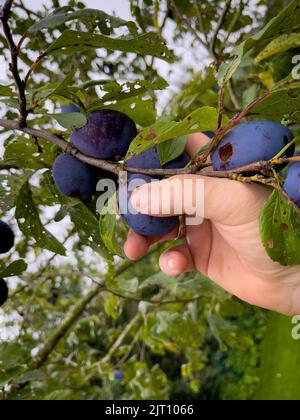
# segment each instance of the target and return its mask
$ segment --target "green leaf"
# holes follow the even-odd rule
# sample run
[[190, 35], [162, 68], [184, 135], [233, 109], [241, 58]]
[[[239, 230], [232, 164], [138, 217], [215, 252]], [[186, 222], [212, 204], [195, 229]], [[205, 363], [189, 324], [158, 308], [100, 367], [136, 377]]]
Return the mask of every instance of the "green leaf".
[[299, 251], [300, 247], [300, 212], [296, 210], [294, 206], [290, 204], [282, 194], [276, 190], [272, 194], [262, 209], [260, 219], [260, 230], [262, 242], [268, 254], [272, 260], [278, 262], [283, 265], [295, 265], [300, 264], [300, 255]]
[[191, 133], [208, 130], [214, 130], [217, 124], [218, 114], [215, 108], [205, 106], [194, 111], [181, 121], [177, 122], [173, 121], [158, 121], [157, 123], [141, 132], [131, 143], [127, 156], [127, 160], [134, 154], [138, 154], [156, 145], [177, 137], [184, 136]]
[[0, 369], [3, 370], [7, 370], [13, 368], [17, 365], [19, 365], [25, 361], [28, 355], [27, 351], [22, 345], [17, 343], [18, 342], [4, 342], [0, 343]]
[[31, 236], [35, 240], [37, 245], [41, 248], [44, 248], [61, 255], [65, 255], [65, 249], [61, 243], [44, 227], [40, 219], [38, 210], [33, 200], [32, 193], [28, 182], [25, 182], [23, 186], [20, 191], [16, 204], [16, 211], [15, 215], [20, 229], [25, 236], [30, 238]]
[[110, 34], [112, 29], [118, 28], [122, 26], [127, 26], [131, 32], [136, 32], [137, 30], [135, 23], [131, 21], [126, 21], [117, 17], [109, 15], [103, 11], [97, 9], [93, 9], [87, 8], [80, 10], [76, 11], [72, 11], [69, 7], [62, 7], [55, 10], [55, 12], [31, 26], [28, 30], [28, 32], [32, 33], [41, 31], [43, 29], [48, 29], [55, 28], [67, 22], [78, 20], [84, 23], [89, 24], [93, 26], [98, 26], [102, 32], [106, 34]]
[[291, 34], [284, 34], [278, 37], [273, 40], [259, 53], [255, 59], [256, 64], [257, 63], [268, 58], [272, 56], [300, 46], [300, 34], [298, 33], [293, 33]]
[[54, 160], [57, 154], [57, 147], [50, 143], [40, 138], [36, 144], [33, 139], [26, 137], [20, 136], [15, 138], [15, 140], [8, 144], [5, 150], [3, 164], [10, 164], [17, 167], [22, 168], [35, 169], [39, 169], [52, 166]]
[[100, 237], [98, 225], [98, 221], [95, 215], [81, 202], [77, 200], [70, 200], [70, 204], [64, 205], [63, 208], [70, 216], [71, 220], [74, 224], [79, 237], [82, 244], [87, 246], [106, 257], [108, 253], [107, 252], [105, 247], [102, 242]]
[[29, 371], [21, 375], [17, 378], [13, 380], [13, 383], [17, 384], [21, 384], [25, 382], [32, 381], [42, 381], [46, 379], [47, 378], [46, 374], [38, 370], [31, 370], [33, 371]]
[[117, 194], [114, 194], [108, 201], [106, 205], [102, 210], [100, 214], [100, 225], [99, 223], [100, 230], [100, 234], [104, 244], [110, 252], [114, 255], [122, 256], [122, 250], [118, 242], [116, 237], [117, 217], [116, 211], [117, 205]]
[[0, 97], [10, 97], [17, 96], [16, 93], [14, 93], [10, 87], [11, 86], [0, 86]]
[[179, 157], [184, 151], [186, 147], [187, 141], [187, 136], [182, 136], [172, 140], [162, 143], [160, 143], [157, 147], [160, 161], [162, 166], [175, 159]]
[[269, 21], [267, 25], [254, 35], [246, 40], [235, 48], [232, 53], [232, 58], [229, 63], [225, 63], [221, 66], [218, 79], [220, 87], [228, 82], [241, 64], [243, 58], [254, 48], [258, 50], [261, 45], [271, 41], [272, 39], [277, 37], [279, 33], [283, 34], [286, 33], [290, 33], [292, 30], [300, 27], [300, 13], [299, 0], [293, 0], [278, 14], [271, 20]]
[[136, 53], [140, 55], [148, 55], [159, 58], [170, 63], [174, 61], [174, 57], [171, 51], [166, 46], [162, 38], [158, 34], [151, 32], [139, 35], [129, 35], [125, 37], [116, 38], [112, 38], [102, 35], [98, 35], [82, 32], [70, 30], [65, 30], [59, 38], [46, 49], [44, 55], [53, 54], [67, 54], [83, 52], [90, 48], [94, 49], [101, 48], [116, 51], [121, 51], [131, 53]]
[[123, 113], [135, 121], [135, 123], [143, 127], [146, 127], [154, 123], [156, 119], [156, 110], [152, 99], [147, 99], [141, 95], [139, 96], [121, 100], [115, 103], [112, 103], [108, 105], [103, 105], [102, 101], [98, 101], [94, 103], [92, 107], [88, 108], [88, 112], [89, 112], [101, 109], [106, 109], [115, 110]]
[[18, 276], [22, 274], [27, 268], [27, 265], [24, 260], [18, 260], [11, 263], [11, 264], [0, 272], [0, 278], [5, 278], [14, 276]]
[[87, 123], [87, 119], [85, 115], [81, 113], [77, 112], [69, 112], [71, 113], [57, 114], [49, 114], [49, 116], [53, 117], [61, 126], [67, 129], [74, 130], [72, 129], [80, 128], [86, 125]]
[[68, 390], [56, 390], [49, 394], [43, 399], [46, 400], [72, 400], [72, 398], [73, 392], [72, 392]]
[[[265, 119], [276, 120], [280, 122], [286, 117], [290, 123], [295, 123], [300, 122], [300, 93], [298, 89], [293, 89], [293, 85], [290, 85], [289, 88], [284, 89], [272, 92], [272, 95], [259, 104], [253, 109], [249, 115], [253, 115], [257, 119]], [[295, 88], [297, 88], [297, 82], [295, 82]]]

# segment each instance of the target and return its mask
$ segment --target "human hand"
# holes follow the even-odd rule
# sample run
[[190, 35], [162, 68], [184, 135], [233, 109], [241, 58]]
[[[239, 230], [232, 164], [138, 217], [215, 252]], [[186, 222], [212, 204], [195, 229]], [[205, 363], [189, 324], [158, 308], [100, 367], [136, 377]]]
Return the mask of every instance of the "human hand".
[[[289, 315], [300, 314], [300, 266], [286, 267], [272, 261], [265, 251], [261, 242], [259, 230], [259, 219], [260, 211], [270, 194], [270, 189], [260, 185], [248, 185], [232, 180], [200, 176], [204, 181], [204, 221], [201, 225], [187, 226], [186, 237], [186, 244], [174, 247], [161, 255], [160, 260], [160, 268], [166, 275], [175, 276], [187, 271], [197, 270], [211, 279], [230, 293], [251, 304]], [[167, 179], [160, 182], [144, 185], [133, 192], [131, 200], [133, 206], [139, 212], [161, 217], [170, 216], [169, 212], [165, 215], [163, 207], [159, 214], [152, 214], [149, 205], [142, 205], [149, 200], [149, 196], [152, 202], [160, 201], [162, 196], [170, 196], [170, 207], [174, 214], [183, 214], [186, 209], [185, 197], [178, 194], [172, 194], [170, 183]], [[155, 238], [146, 238], [130, 231], [124, 247], [125, 253], [130, 260], [137, 260], [147, 253], [150, 245], [160, 240], [174, 239], [177, 234], [176, 230], [165, 237]], [[209, 140], [204, 134], [194, 134], [189, 137], [187, 150], [191, 157]], [[176, 178], [182, 182], [188, 178], [192, 181], [193, 188], [188, 193], [195, 198], [197, 175], [181, 175]]]

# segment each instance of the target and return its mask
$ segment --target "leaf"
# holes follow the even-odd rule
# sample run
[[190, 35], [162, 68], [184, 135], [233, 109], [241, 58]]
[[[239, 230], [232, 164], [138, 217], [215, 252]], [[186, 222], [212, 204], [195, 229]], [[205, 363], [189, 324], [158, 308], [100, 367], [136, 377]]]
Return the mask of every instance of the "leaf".
[[14, 276], [18, 276], [22, 274], [27, 268], [27, 265], [24, 260], [18, 260], [11, 263], [11, 264], [0, 272], [0, 278], [5, 278]]
[[114, 319], [117, 319], [119, 315], [119, 306], [120, 300], [117, 296], [108, 294], [104, 299], [104, 308], [106, 315]]
[[85, 245], [91, 248], [95, 251], [101, 254], [105, 257], [107, 257], [107, 252], [100, 237], [98, 225], [98, 221], [95, 215], [82, 203], [76, 200], [71, 200], [69, 204], [63, 206], [63, 209], [70, 215], [71, 219], [75, 226], [76, 230], [83, 245]]
[[160, 161], [162, 166], [172, 161], [180, 156], [184, 151], [186, 147], [187, 141], [187, 136], [182, 136], [172, 140], [159, 144], [157, 147], [158, 152]]
[[117, 17], [109, 15], [103, 11], [97, 9], [93, 9], [87, 8], [80, 10], [76, 11], [72, 11], [69, 7], [62, 7], [55, 10], [55, 12], [31, 26], [28, 30], [28, 32], [32, 33], [41, 31], [43, 29], [48, 29], [55, 28], [67, 22], [78, 20], [84, 23], [90, 23], [94, 26], [98, 26], [102, 32], [107, 34], [111, 33], [111, 29], [118, 28], [122, 26], [127, 26], [130, 32], [136, 32], [137, 30], [135, 23], [131, 21], [126, 21]]
[[65, 255], [65, 249], [61, 243], [44, 227], [40, 219], [39, 215], [38, 210], [33, 200], [32, 193], [28, 182], [25, 182], [23, 186], [20, 191], [16, 204], [16, 211], [15, 215], [20, 229], [25, 236], [30, 238], [31, 236], [35, 240], [37, 245], [41, 248], [44, 248], [61, 255]]
[[13, 368], [17, 365], [19, 365], [25, 361], [28, 355], [28, 354], [27, 350], [21, 345], [16, 342], [4, 342], [0, 343], [0, 369], [3, 370], [7, 370]]
[[13, 383], [16, 384], [21, 384], [25, 382], [32, 381], [42, 381], [46, 379], [47, 378], [46, 374], [38, 370], [34, 370], [26, 372], [25, 373], [21, 375], [17, 378], [13, 380]]
[[289, 204], [286, 198], [279, 191], [274, 191], [262, 209], [260, 219], [260, 230], [262, 242], [268, 254], [272, 260], [278, 262], [283, 265], [295, 265], [300, 264], [300, 212], [295, 209], [293, 205]]
[[53, 117], [61, 126], [67, 129], [74, 130], [72, 129], [80, 128], [86, 125], [87, 123], [87, 119], [85, 115], [81, 113], [77, 112], [69, 112], [71, 113], [57, 114], [48, 114], [48, 115]]
[[157, 123], [141, 132], [131, 143], [127, 156], [127, 160], [134, 154], [139, 154], [156, 145], [177, 137], [185, 136], [185, 135], [196, 132], [210, 130], [214, 130], [217, 124], [218, 114], [215, 108], [205, 106], [194, 111], [181, 121], [177, 122], [173, 121], [158, 121]]
[[159, 58], [165, 61], [172, 63], [174, 59], [173, 53], [167, 48], [162, 38], [158, 34], [151, 32], [139, 35], [131, 35], [124, 37], [112, 38], [102, 35], [98, 35], [82, 32], [70, 30], [65, 30], [62, 35], [47, 48], [44, 55], [53, 54], [67, 54], [83, 52], [88, 48], [96, 49], [97, 48], [104, 48], [109, 50], [136, 53], [140, 55], [148, 55]]
[[152, 99], [147, 99], [142, 96], [139, 96], [121, 100], [115, 103], [112, 103], [107, 105], [103, 105], [102, 101], [95, 102], [92, 107], [88, 108], [88, 112], [89, 112], [101, 109], [106, 109], [115, 110], [123, 113], [135, 121], [135, 123], [143, 127], [146, 127], [154, 123], [156, 119], [156, 110]]
[[37, 145], [32, 138], [28, 138], [23, 136], [15, 137], [15, 140], [8, 144], [5, 150], [3, 164], [10, 164], [17, 167], [22, 168], [35, 169], [39, 169], [52, 166], [54, 160], [57, 154], [57, 147], [50, 143], [44, 140], [39, 139]]
[[293, 33], [291, 34], [284, 34], [278, 37], [273, 40], [259, 53], [255, 59], [256, 64], [257, 63], [268, 58], [272, 56], [300, 46], [300, 33]]
[[11, 86], [0, 86], [0, 97], [10, 97], [17, 96], [15, 92], [13, 92], [11, 88], [9, 87]]
[[267, 25], [254, 35], [246, 40], [235, 48], [232, 53], [232, 60], [228, 63], [223, 63], [220, 69], [218, 80], [220, 86], [222, 86], [228, 82], [241, 64], [243, 58], [249, 53], [252, 48], [258, 49], [266, 41], [270, 42], [272, 39], [277, 37], [279, 32], [280, 34], [289, 33], [294, 29], [299, 28], [300, 24], [300, 13], [299, 0], [293, 0], [278, 14], [271, 20], [269, 21]]
[[260, 104], [255, 107], [249, 114], [255, 116], [256, 119], [265, 119], [276, 120], [280, 122], [285, 118], [291, 123], [293, 122], [295, 123], [300, 122], [300, 93], [298, 89], [292, 89], [292, 85], [289, 89], [284, 89], [273, 92], [271, 96], [266, 99]]
[[100, 216], [99, 229], [100, 227], [100, 234], [104, 244], [110, 252], [114, 255], [122, 256], [122, 251], [116, 237], [117, 217], [116, 211], [117, 205], [117, 196], [115, 193], [108, 201], [106, 205], [102, 210]]

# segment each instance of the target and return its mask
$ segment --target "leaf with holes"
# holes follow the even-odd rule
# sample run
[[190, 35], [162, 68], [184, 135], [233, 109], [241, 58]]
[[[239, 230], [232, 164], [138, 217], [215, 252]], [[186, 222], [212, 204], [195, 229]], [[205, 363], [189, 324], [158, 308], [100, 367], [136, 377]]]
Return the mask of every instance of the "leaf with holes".
[[45, 51], [44, 56], [51, 54], [62, 54], [83, 53], [88, 49], [104, 48], [109, 50], [126, 52], [129, 53], [136, 53], [145, 56], [147, 55], [159, 58], [170, 63], [174, 61], [173, 53], [168, 49], [163, 40], [158, 34], [151, 32], [138, 35], [129, 35], [125, 37], [112, 38], [102, 35], [98, 35], [82, 32], [70, 30], [65, 30], [59, 38], [50, 45]]
[[300, 264], [300, 255], [299, 251], [300, 247], [300, 212], [293, 205], [289, 204], [286, 198], [281, 193], [276, 190], [272, 194], [262, 209], [260, 219], [260, 231], [263, 244], [268, 254], [272, 260], [280, 263], [283, 265], [295, 265]]
[[76, 21], [80, 21], [87, 24], [89, 26], [97, 27], [105, 34], [110, 34], [113, 29], [125, 26], [133, 33], [137, 32], [136, 24], [132, 21], [126, 21], [115, 16], [111, 16], [103, 11], [96, 9], [86, 8], [81, 10], [73, 11], [71, 7], [63, 7], [56, 9], [53, 13], [31, 26], [28, 30], [29, 33], [33, 33], [41, 31], [43, 29], [53, 29], [67, 22]]
[[22, 274], [27, 269], [27, 265], [24, 260], [17, 260], [13, 262], [7, 267], [2, 269], [1, 267], [0, 270], [0, 278], [5, 278], [14, 276], [18, 276]]
[[205, 106], [194, 111], [181, 121], [177, 122], [173, 121], [159, 121], [150, 127], [141, 132], [131, 143], [127, 156], [127, 160], [134, 154], [139, 154], [152, 147], [177, 137], [185, 136], [191, 133], [202, 131], [214, 130], [217, 124], [218, 117], [218, 113], [216, 109], [211, 107]]
[[16, 204], [16, 211], [15, 215], [20, 229], [25, 236], [29, 238], [33, 238], [36, 242], [36, 243], [40, 248], [47, 249], [53, 252], [61, 255], [65, 255], [65, 249], [61, 243], [44, 227], [40, 219], [38, 210], [33, 200], [32, 193], [28, 182], [25, 182], [23, 186], [20, 191]]
[[122, 252], [120, 245], [117, 240], [116, 235], [117, 220], [117, 216], [116, 212], [117, 206], [116, 194], [114, 194], [108, 201], [107, 205], [102, 209], [100, 216], [100, 221], [99, 225], [100, 229], [100, 234], [104, 244], [112, 255], [116, 255], [121, 256]]

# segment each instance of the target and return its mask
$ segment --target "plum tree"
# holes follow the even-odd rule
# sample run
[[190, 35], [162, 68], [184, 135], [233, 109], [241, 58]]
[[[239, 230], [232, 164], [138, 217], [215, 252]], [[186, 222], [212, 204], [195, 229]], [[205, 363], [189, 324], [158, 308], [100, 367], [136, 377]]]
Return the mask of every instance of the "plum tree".
[[6, 282], [2, 279], [0, 279], [0, 307], [7, 301], [8, 297], [8, 288]]
[[286, 175], [284, 185], [283, 187], [285, 191], [294, 203], [300, 208], [300, 162], [293, 162], [295, 163], [290, 163], [288, 166]]
[[[153, 179], [147, 175], [135, 174], [128, 175], [128, 190], [126, 185], [120, 186], [119, 197], [119, 208], [122, 215], [128, 226], [134, 230], [135, 232], [148, 237], [165, 235], [175, 228], [178, 222], [178, 217], [166, 217], [162, 218], [145, 215], [138, 213], [134, 213], [130, 203], [131, 196], [134, 189], [144, 183], [150, 183]], [[123, 189], [127, 189], [127, 191]]]
[[80, 108], [76, 105], [71, 103], [67, 105], [62, 105], [61, 108], [61, 112], [64, 114], [65, 113], [80, 112]]
[[[293, 134], [288, 128], [277, 122], [262, 120], [256, 120], [243, 123], [235, 127], [225, 135], [211, 156], [214, 170], [218, 171], [223, 170], [231, 170], [235, 168], [261, 160], [268, 160], [272, 158], [282, 150], [293, 138]], [[282, 156], [287, 157], [293, 156], [295, 150], [295, 146], [291, 145]]]
[[12, 230], [5, 222], [1, 221], [0, 222], [0, 240], [1, 238], [0, 245], [0, 254], [3, 254], [8, 252], [14, 245], [15, 240], [15, 236]]
[[97, 180], [97, 172], [90, 166], [67, 154], [63, 154], [58, 156], [53, 165], [53, 177], [56, 185], [60, 192], [67, 196], [72, 197], [79, 198], [84, 201], [90, 200], [92, 196], [95, 192]]
[[137, 130], [134, 122], [124, 114], [113, 110], [100, 110], [90, 113], [88, 116], [88, 121], [87, 125], [74, 131], [71, 135], [71, 143], [83, 153], [90, 156], [101, 159], [119, 160], [121, 157], [125, 156], [132, 140], [137, 134]]
[[138, 155], [135, 155], [127, 161], [127, 166], [131, 168], [157, 169], [163, 168], [166, 169], [178, 169], [183, 168], [189, 163], [190, 159], [188, 155], [184, 153], [174, 160], [168, 163], [163, 166], [161, 165], [156, 145], [155, 147], [150, 148], [143, 152]]

